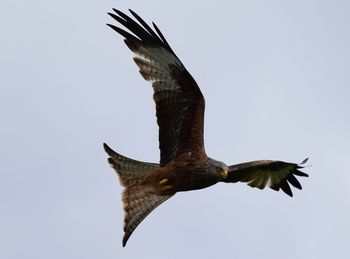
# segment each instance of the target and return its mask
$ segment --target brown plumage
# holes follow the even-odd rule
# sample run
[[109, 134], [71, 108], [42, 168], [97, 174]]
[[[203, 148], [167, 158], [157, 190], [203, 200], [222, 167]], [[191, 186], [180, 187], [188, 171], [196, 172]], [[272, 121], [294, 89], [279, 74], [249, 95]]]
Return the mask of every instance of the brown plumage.
[[209, 158], [205, 153], [203, 137], [204, 116], [205, 100], [195, 81], [175, 54], [157, 26], [153, 23], [154, 30], [150, 27], [134, 12], [129, 10], [137, 22], [127, 15], [113, 8], [114, 12], [108, 14], [132, 33], [130, 33], [113, 25], [107, 24], [113, 29], [124, 37], [125, 43], [135, 55], [134, 60], [145, 80], [152, 82], [154, 92], [153, 96], [156, 106], [156, 114], [159, 132], [160, 164], [142, 162], [127, 158], [117, 153], [104, 143], [104, 147], [109, 156], [108, 161], [113, 168], [117, 171], [121, 184], [125, 187], [122, 200], [124, 205], [125, 219], [123, 245], [124, 246], [135, 229], [152, 210], [178, 192], [205, 188], [220, 182], [247, 182], [249, 186], [262, 189], [267, 186], [277, 191], [281, 188], [286, 194], [293, 196], [288, 183], [301, 190], [301, 186], [295, 176], [309, 176], [299, 170], [307, 159], [299, 165], [280, 161], [263, 160], [228, 166], [222, 162]]

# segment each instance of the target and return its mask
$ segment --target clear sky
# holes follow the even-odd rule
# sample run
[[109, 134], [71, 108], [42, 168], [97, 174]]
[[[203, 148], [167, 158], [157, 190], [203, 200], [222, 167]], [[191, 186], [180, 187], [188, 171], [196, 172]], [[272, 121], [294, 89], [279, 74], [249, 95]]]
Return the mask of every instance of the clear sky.
[[[350, 1], [249, 1], [110, 1], [44, 1], [2, 0], [0, 6], [0, 121], [0, 258], [12, 259], [141, 258], [216, 258], [304, 259], [349, 258], [350, 218], [350, 5]], [[302, 191], [295, 190], [293, 199], [281, 192], [253, 189], [243, 184], [220, 184], [204, 190], [177, 194], [151, 213], [137, 229], [124, 249], [121, 245], [123, 232], [122, 189], [113, 170], [108, 166], [102, 146], [103, 141], [122, 154], [142, 161], [159, 162], [157, 127], [151, 85], [142, 79], [122, 38], [104, 24], [114, 22], [107, 14], [113, 7], [125, 11], [130, 7], [147, 21], [155, 21], [174, 50], [200, 86], [206, 99], [205, 138], [207, 155], [230, 164], [260, 159], [276, 159], [299, 163], [308, 156], [311, 167], [304, 169], [311, 177], [301, 179]]]

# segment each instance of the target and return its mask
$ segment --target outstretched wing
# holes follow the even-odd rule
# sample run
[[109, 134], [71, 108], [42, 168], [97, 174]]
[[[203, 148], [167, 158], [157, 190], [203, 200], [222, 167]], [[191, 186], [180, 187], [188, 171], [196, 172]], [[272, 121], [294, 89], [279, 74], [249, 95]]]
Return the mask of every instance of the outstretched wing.
[[159, 146], [161, 154], [160, 165], [162, 166], [177, 157], [180, 153], [189, 151], [194, 152], [200, 155], [205, 155], [203, 139], [204, 110], [205, 104], [203, 96], [198, 86], [195, 81], [177, 57], [156, 25], [153, 23], [155, 31], [144, 22], [136, 13], [131, 10], [130, 11], [138, 23], [125, 14], [118, 10], [114, 9], [115, 13], [108, 14], [130, 31], [133, 35], [126, 31], [111, 24], [106, 24], [125, 38], [125, 43], [135, 55], [134, 60], [138, 66], [144, 79], [152, 82], [154, 93], [153, 97], [156, 104], [156, 111], [157, 121], [159, 128]]
[[229, 166], [228, 175], [224, 182], [247, 182], [249, 186], [258, 188], [263, 189], [267, 186], [274, 190], [279, 191], [280, 188], [287, 194], [292, 197], [293, 195], [289, 184], [293, 185], [295, 188], [302, 189], [301, 185], [295, 176], [300, 176], [309, 177], [306, 173], [301, 172], [299, 169], [303, 168], [303, 164], [307, 163], [308, 157], [302, 163], [298, 164], [284, 162], [280, 161], [262, 160], [249, 162], [235, 165]]

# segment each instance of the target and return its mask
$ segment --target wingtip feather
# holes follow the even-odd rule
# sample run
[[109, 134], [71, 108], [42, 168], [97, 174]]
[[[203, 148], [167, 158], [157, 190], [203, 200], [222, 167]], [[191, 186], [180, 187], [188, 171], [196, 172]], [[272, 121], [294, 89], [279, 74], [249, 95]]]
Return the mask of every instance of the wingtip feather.
[[303, 177], [309, 177], [309, 175], [305, 173], [298, 170], [295, 170], [293, 173], [296, 175]]
[[119, 28], [112, 24], [107, 23], [106, 25], [113, 29], [114, 30], [118, 32], [118, 30]]
[[130, 8], [128, 9], [130, 13], [134, 16], [136, 15], [139, 16], [135, 13], [137, 12], [135, 12], [131, 9]]
[[280, 186], [283, 191], [288, 195], [291, 197], [293, 197], [293, 194], [289, 185], [286, 181], [285, 181], [281, 183]]
[[294, 175], [293, 174], [293, 173], [289, 175], [286, 180], [296, 188], [300, 190], [302, 190], [302, 186], [301, 185]]
[[127, 242], [128, 238], [127, 239], [125, 235], [122, 241], [122, 246], [125, 247]]
[[302, 165], [306, 163], [309, 159], [310, 158], [306, 158], [298, 165]]
[[122, 12], [121, 11], [115, 8], [112, 8], [113, 11], [118, 14]]
[[110, 148], [106, 143], [103, 143], [103, 146], [105, 151], [108, 155], [112, 157], [115, 153], [115, 151]]

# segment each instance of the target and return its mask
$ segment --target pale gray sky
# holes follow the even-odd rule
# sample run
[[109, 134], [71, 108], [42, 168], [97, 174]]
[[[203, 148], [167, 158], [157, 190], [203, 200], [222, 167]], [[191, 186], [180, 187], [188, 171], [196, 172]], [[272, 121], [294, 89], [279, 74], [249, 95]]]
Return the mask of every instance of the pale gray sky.
[[[0, 178], [0, 258], [68, 259], [85, 258], [216, 258], [304, 259], [349, 258], [350, 222], [350, 100], [350, 3], [346, 1], [283, 1], [154, 1], [22, 1], [2, 0], [0, 20], [0, 89]], [[281, 192], [253, 189], [243, 184], [220, 184], [204, 190], [177, 194], [150, 214], [134, 233], [125, 249], [120, 245], [123, 233], [122, 189], [113, 170], [108, 165], [101, 143], [106, 142], [118, 152], [135, 159], [154, 162], [159, 160], [157, 128], [151, 85], [142, 79], [122, 38], [104, 24], [114, 22], [105, 14], [114, 7], [126, 12], [130, 7], [148, 22], [156, 22], [174, 50], [200, 86], [206, 98], [205, 138], [207, 154], [229, 164], [259, 159], [275, 159], [298, 162], [309, 156], [312, 167], [304, 169], [311, 177], [300, 179], [304, 189], [291, 198]]]

